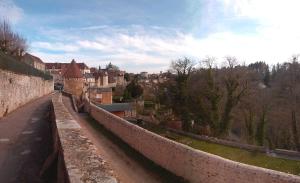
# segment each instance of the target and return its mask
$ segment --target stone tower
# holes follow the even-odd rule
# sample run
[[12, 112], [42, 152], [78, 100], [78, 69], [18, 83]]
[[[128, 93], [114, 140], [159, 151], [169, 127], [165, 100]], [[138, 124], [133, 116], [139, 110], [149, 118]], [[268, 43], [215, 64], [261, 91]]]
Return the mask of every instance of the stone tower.
[[117, 75], [117, 82], [116, 80], [117, 84], [118, 85], [123, 85], [124, 83], [124, 72], [120, 71], [119, 72]]
[[105, 71], [103, 74], [103, 84], [101, 85], [106, 86], [108, 85], [108, 73]]
[[78, 97], [80, 97], [83, 92], [84, 83], [83, 76], [78, 66], [75, 61], [76, 60], [72, 60], [71, 64], [69, 65], [63, 75], [64, 79], [64, 89], [65, 91], [74, 95]]

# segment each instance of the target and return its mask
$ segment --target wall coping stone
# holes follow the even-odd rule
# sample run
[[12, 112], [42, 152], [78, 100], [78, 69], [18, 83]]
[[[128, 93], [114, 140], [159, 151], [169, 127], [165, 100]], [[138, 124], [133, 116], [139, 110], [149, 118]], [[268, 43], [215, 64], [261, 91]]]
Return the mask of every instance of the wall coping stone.
[[62, 102], [62, 98], [61, 93], [57, 93], [53, 95], [52, 100], [55, 117], [56, 127], [57, 125], [58, 136], [61, 146], [59, 148], [63, 157], [65, 165], [69, 180], [72, 183], [84, 183], [91, 182], [112, 183], [116, 183], [118, 182], [113, 173], [106, 162], [100, 157], [95, 146], [83, 133], [79, 124], [75, 121]]

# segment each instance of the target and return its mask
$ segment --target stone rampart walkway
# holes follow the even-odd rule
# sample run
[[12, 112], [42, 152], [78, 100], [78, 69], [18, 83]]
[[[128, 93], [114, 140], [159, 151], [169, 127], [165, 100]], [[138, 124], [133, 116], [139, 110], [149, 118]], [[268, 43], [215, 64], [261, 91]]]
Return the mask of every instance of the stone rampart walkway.
[[51, 130], [48, 116], [51, 99], [51, 95], [46, 96], [35, 100], [23, 106], [9, 114], [5, 117], [0, 119], [0, 182], [7, 183], [13, 183], [28, 182], [32, 183], [39, 182], [45, 182], [39, 178], [38, 174], [51, 148]]

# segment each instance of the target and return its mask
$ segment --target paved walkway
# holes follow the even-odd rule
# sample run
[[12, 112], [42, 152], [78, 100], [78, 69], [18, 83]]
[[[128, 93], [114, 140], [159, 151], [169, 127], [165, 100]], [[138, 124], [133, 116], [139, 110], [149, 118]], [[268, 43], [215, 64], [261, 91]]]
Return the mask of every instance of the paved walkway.
[[38, 176], [40, 170], [51, 148], [51, 130], [48, 116], [51, 99], [51, 95], [49, 95], [33, 101], [25, 105], [14, 111], [7, 116], [0, 119], [0, 182], [7, 183], [13, 182], [20, 183], [24, 182], [28, 183], [43, 182]]

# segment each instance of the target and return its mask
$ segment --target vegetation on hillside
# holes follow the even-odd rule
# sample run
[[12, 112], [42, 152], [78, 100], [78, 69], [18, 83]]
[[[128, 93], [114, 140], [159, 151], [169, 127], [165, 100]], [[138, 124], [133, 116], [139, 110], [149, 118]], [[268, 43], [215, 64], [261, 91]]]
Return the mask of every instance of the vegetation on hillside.
[[137, 79], [138, 78], [134, 78], [126, 87], [124, 91], [123, 98], [126, 100], [136, 99], [142, 95], [143, 93], [143, 88], [138, 84]]
[[0, 52], [0, 69], [7, 70], [20, 74], [35, 76], [40, 77], [46, 80], [52, 80], [52, 76], [49, 74], [39, 70], [25, 63], [18, 60], [14, 57], [10, 56]]
[[269, 65], [261, 61], [248, 65], [239, 65], [237, 59], [233, 57], [226, 57], [224, 66], [220, 67], [216, 67], [214, 58], [208, 57], [200, 62], [200, 67], [194, 67], [194, 62], [187, 58], [177, 60], [171, 63], [171, 69], [173, 76], [166, 82], [159, 85], [159, 92], [157, 92], [158, 102], [173, 110], [174, 114], [182, 121], [184, 130], [221, 138], [238, 140], [246, 143], [266, 146], [272, 149], [276, 148], [300, 150], [299, 128], [300, 110], [300, 64], [298, 61], [298, 56], [294, 56], [290, 61], [282, 64], [278, 64], [270, 69]]

